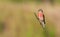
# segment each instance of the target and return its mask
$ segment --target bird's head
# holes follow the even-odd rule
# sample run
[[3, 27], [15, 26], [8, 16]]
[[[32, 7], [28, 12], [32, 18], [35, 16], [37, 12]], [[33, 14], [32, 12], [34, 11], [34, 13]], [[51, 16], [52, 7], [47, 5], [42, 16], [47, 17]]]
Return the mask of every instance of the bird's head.
[[41, 9], [39, 9], [38, 12], [42, 12], [43, 14], [43, 10]]

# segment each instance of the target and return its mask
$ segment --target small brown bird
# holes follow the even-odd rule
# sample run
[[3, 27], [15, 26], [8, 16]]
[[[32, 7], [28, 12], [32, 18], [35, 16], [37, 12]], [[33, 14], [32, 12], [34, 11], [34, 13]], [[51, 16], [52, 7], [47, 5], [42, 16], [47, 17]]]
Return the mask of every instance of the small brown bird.
[[43, 11], [44, 10], [40, 9], [38, 11], [38, 18], [44, 29], [45, 25], [45, 15], [44, 17]]

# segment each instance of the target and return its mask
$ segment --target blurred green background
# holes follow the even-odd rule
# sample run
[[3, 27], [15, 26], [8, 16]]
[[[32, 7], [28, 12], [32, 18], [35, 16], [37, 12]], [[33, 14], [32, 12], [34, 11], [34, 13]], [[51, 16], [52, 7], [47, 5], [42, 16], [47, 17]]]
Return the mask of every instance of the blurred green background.
[[[55, 7], [57, 7], [60, 6], [59, 3], [60, 3], [60, 0], [0, 0], [0, 37], [45, 37], [44, 31], [40, 24], [39, 24], [39, 21], [36, 18], [34, 14], [35, 11], [37, 13], [38, 12], [38, 9], [42, 8], [44, 12], [46, 18], [46, 27], [48, 32], [50, 36], [50, 37], [56, 37], [57, 35], [56, 34], [57, 32], [56, 31], [54, 20], [50, 18], [52, 18], [52, 16], [50, 16], [52, 13], [51, 11], [53, 11], [55, 9]], [[54, 16], [53, 16], [54, 17]], [[48, 35], [47, 35], [48, 36]], [[59, 35], [58, 36], [59, 36]]]

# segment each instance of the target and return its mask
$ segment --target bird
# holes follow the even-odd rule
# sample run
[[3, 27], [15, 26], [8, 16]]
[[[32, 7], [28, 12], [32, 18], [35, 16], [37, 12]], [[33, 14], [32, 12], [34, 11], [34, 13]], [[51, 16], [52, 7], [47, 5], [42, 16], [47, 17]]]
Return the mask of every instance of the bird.
[[42, 9], [39, 9], [37, 15], [38, 18], [43, 28], [45, 28], [45, 24], [46, 24], [45, 20], [45, 16]]

